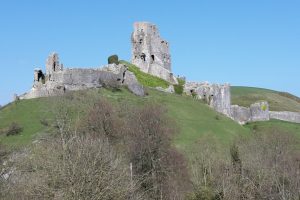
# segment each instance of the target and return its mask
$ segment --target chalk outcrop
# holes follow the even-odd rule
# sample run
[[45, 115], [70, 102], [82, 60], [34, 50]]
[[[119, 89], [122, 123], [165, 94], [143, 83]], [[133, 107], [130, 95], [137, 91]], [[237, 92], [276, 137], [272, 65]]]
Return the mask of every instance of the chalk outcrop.
[[171, 71], [171, 56], [169, 52], [169, 43], [165, 40], [160, 37], [159, 32], [156, 25], [146, 22], [138, 22], [134, 24], [134, 31], [131, 38], [132, 48], [132, 63], [140, 68], [142, 72], [148, 73], [161, 78], [171, 83], [176, 84], [178, 83], [176, 79]]
[[137, 95], [142, 96], [144, 95], [144, 91], [143, 87], [139, 84], [135, 76], [132, 72], [128, 71], [126, 66], [121, 64], [118, 65], [114, 64], [110, 64], [102, 67], [88, 68], [63, 68], [61, 64], [59, 64], [59, 58], [57, 53], [52, 53], [48, 58], [46, 62], [46, 74], [43, 73], [41, 69], [38, 68], [34, 70], [34, 82], [33, 86], [31, 90], [20, 97], [21, 99], [25, 99], [41, 97], [61, 95], [67, 91], [80, 90], [91, 88], [110, 87], [119, 87], [123, 85], [128, 87], [128, 89]]

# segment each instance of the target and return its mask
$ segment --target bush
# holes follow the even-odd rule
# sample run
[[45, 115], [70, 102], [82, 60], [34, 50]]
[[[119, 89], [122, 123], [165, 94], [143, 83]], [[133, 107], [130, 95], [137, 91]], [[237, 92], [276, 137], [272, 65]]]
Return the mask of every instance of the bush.
[[5, 130], [4, 131], [7, 137], [8, 136], [20, 134], [23, 130], [23, 127], [17, 123], [16, 122], [12, 122], [14, 123], [10, 123], [12, 124]]
[[186, 81], [185, 80], [181, 78], [177, 78], [179, 86], [180, 85], [184, 85]]
[[49, 125], [49, 124], [48, 120], [44, 119], [40, 119], [40, 122], [43, 126], [48, 127]]
[[118, 57], [117, 55], [112, 55], [108, 57], [108, 64], [117, 64], [118, 66], [119, 62]]
[[184, 88], [185, 80], [180, 78], [177, 78], [178, 82], [178, 84], [176, 85], [174, 85], [174, 89], [176, 94], [182, 95], [183, 93]]
[[19, 159], [15, 162], [16, 172], [10, 176], [16, 181], [10, 181], [5, 188], [9, 188], [6, 195], [3, 199], [32, 199], [96, 199], [109, 200], [113, 199], [117, 200], [130, 199], [134, 200], [141, 199], [137, 190], [136, 182], [131, 179], [129, 167], [122, 155], [117, 154], [115, 150], [105, 138], [98, 137], [94, 137], [90, 135], [83, 135], [72, 131], [54, 138], [50, 137], [33, 145], [29, 155]]
[[177, 84], [179, 85], [174, 85], [174, 89], [176, 94], [182, 95], [183, 93], [183, 85], [181, 85]]
[[299, 199], [299, 186], [300, 182], [299, 175], [299, 138], [292, 134], [288, 134], [284, 132], [275, 132], [267, 133], [254, 134], [249, 137], [242, 137], [233, 144], [228, 151], [224, 151], [224, 147], [216, 147], [216, 143], [203, 138], [197, 146], [198, 151], [193, 153], [196, 155], [191, 156], [191, 170], [194, 192], [189, 199], [222, 199], [226, 200], [237, 199]]
[[[183, 185], [187, 185], [188, 174], [183, 157], [176, 150], [172, 149], [171, 142], [171, 137], [175, 132], [174, 124], [169, 122], [165, 115], [166, 111], [164, 107], [157, 105], [148, 105], [134, 111], [132, 116], [128, 117], [130, 130], [129, 131], [129, 158], [133, 165], [133, 173], [143, 178], [142, 187], [150, 198], [148, 199], [182, 199], [177, 196], [183, 195], [182, 191]], [[181, 190], [181, 194], [177, 193]]]

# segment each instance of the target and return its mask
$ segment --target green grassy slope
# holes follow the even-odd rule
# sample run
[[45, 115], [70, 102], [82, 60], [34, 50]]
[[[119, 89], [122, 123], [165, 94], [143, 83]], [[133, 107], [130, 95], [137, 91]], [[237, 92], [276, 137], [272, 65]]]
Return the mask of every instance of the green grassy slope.
[[272, 119], [270, 121], [264, 122], [256, 122], [245, 125], [245, 127], [250, 129], [250, 130], [259, 134], [266, 133], [274, 134], [274, 133], [293, 134], [299, 137], [300, 139], [300, 124], [299, 124], [288, 122]]
[[[179, 130], [179, 134], [174, 137], [174, 145], [181, 149], [185, 149], [192, 148], [192, 144], [196, 143], [202, 136], [210, 135], [216, 138], [223, 144], [227, 144], [234, 139], [237, 134], [246, 134], [250, 133], [249, 129], [239, 125], [230, 119], [219, 114], [201, 102], [186, 96], [182, 96], [160, 92], [155, 90], [149, 89], [149, 95], [143, 98], [134, 95], [124, 89], [118, 92], [114, 92], [104, 89], [99, 90], [90, 90], [85, 92], [81, 92], [81, 97], [87, 99], [100, 98], [104, 96], [113, 102], [120, 104], [127, 103], [135, 105], [154, 102], [165, 105], [168, 111], [168, 115], [175, 121]], [[56, 102], [53, 97], [54, 101], [50, 101], [46, 98], [39, 98], [41, 99], [23, 100], [16, 104], [12, 104], [0, 111], [0, 128], [6, 127], [13, 121], [15, 121], [23, 126], [24, 130], [21, 135], [11, 136], [0, 135], [0, 143], [19, 146], [24, 144], [28, 144], [34, 137], [43, 132], [45, 128], [41, 125], [40, 120], [47, 115], [47, 107], [51, 107], [51, 103]], [[75, 100], [67, 99], [72, 104], [76, 104]]]
[[249, 107], [251, 104], [257, 101], [261, 100], [265, 100], [269, 102], [270, 106], [270, 110], [275, 111], [287, 111], [300, 112], [300, 98], [297, 97], [287, 93], [279, 92], [271, 90], [258, 88], [248, 87], [241, 87], [233, 86], [231, 88], [232, 100], [232, 104]]
[[4, 135], [0, 135], [0, 142], [9, 145], [17, 145], [28, 144], [34, 137], [37, 133], [42, 132], [44, 128], [40, 121], [46, 114], [44, 110], [47, 106], [47, 101], [44, 97], [40, 99], [35, 99], [17, 102], [18, 103], [12, 103], [0, 110], [0, 129], [7, 128], [12, 122], [16, 122], [23, 127], [23, 131], [21, 135], [15, 136], [11, 136], [7, 137]]
[[158, 87], [167, 88], [169, 87], [169, 83], [163, 79], [160, 78], [147, 73], [143, 72], [136, 66], [126, 61], [122, 60], [120, 60], [120, 64], [121, 63], [127, 66], [129, 71], [133, 72], [140, 83], [145, 86], [150, 87]]
[[[288, 132], [296, 133], [300, 135], [300, 124], [295, 124], [272, 120], [268, 122], [253, 123], [243, 127], [226, 117], [217, 113], [204, 103], [187, 96], [183, 96], [161, 92], [147, 88], [149, 95], [145, 97], [137, 97], [124, 88], [117, 92], [104, 89], [96, 89], [76, 92], [75, 96], [71, 97], [67, 95], [63, 97], [56, 97], [35, 99], [18, 101], [0, 109], [0, 130], [8, 127], [12, 122], [16, 122], [21, 125], [24, 129], [20, 135], [12, 136], [6, 136], [0, 133], [0, 143], [4, 144], [10, 147], [19, 147], [29, 143], [40, 134], [47, 132], [47, 127], [42, 125], [41, 120], [48, 120], [53, 118], [55, 112], [53, 109], [57, 101], [63, 99], [68, 105], [72, 105], [72, 108], [75, 115], [83, 115], [92, 103], [101, 97], [105, 97], [113, 103], [122, 105], [125, 104], [139, 105], [151, 103], [163, 104], [167, 107], [170, 118], [175, 121], [179, 134], [174, 137], [174, 145], [180, 149], [185, 150], [190, 150], [196, 142], [204, 136], [209, 136], [215, 138], [222, 144], [229, 144], [238, 135], [249, 135], [251, 131], [259, 126], [266, 127], [261, 130], [267, 130], [271, 131], [272, 127], [288, 130]], [[300, 99], [287, 93], [280, 93], [275, 91], [263, 89], [246, 87], [232, 87], [232, 102], [239, 105], [248, 106], [258, 100], [267, 100], [270, 104], [271, 110], [281, 110], [296, 111], [300, 112]], [[161, 79], [142, 72], [129, 63], [121, 61], [129, 66], [129, 70], [133, 71], [136, 75], [138, 79], [144, 86], [153, 87], [161, 86], [162, 87], [167, 87], [168, 83]]]

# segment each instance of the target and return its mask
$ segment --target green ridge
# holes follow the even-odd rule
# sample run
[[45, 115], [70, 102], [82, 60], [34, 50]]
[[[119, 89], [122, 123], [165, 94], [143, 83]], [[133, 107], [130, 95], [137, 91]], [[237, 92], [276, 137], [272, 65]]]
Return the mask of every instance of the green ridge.
[[231, 87], [231, 92], [232, 104], [248, 107], [253, 103], [263, 100], [268, 101], [270, 106], [270, 110], [275, 111], [285, 111], [300, 112], [300, 99], [297, 97], [287, 93], [270, 90], [266, 89], [250, 87], [244, 87], [235, 86]]

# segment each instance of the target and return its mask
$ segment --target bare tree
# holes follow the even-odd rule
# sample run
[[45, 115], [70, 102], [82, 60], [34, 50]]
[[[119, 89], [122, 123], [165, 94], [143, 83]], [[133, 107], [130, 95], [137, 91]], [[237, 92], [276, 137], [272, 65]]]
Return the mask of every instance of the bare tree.
[[[229, 153], [226, 154], [223, 148], [216, 150], [212, 141], [204, 140], [198, 147], [197, 156], [194, 156], [192, 162], [192, 176], [194, 188], [194, 192], [189, 199], [273, 199], [277, 200], [294, 199], [299, 199], [300, 195], [300, 161], [299, 157], [300, 153], [298, 148], [299, 144], [299, 139], [292, 134], [281, 132], [274, 130], [272, 134], [255, 134], [251, 137], [243, 138], [237, 141], [230, 149]], [[210, 145], [202, 144], [209, 143]]]
[[[130, 130], [129, 131], [130, 138], [129, 139], [129, 155], [130, 159], [133, 164], [133, 171], [134, 175], [143, 177], [142, 187], [148, 194], [151, 199], [170, 199], [170, 194], [176, 192], [174, 191], [175, 185], [174, 172], [179, 165], [175, 167], [174, 165], [180, 163], [176, 163], [175, 159], [181, 159], [181, 169], [185, 168], [184, 161], [178, 152], [172, 150], [170, 138], [175, 132], [168, 120], [165, 114], [167, 110], [163, 107], [158, 105], [150, 104], [134, 111], [130, 113], [133, 114], [128, 117]], [[185, 183], [184, 179], [182, 179], [182, 183]]]

